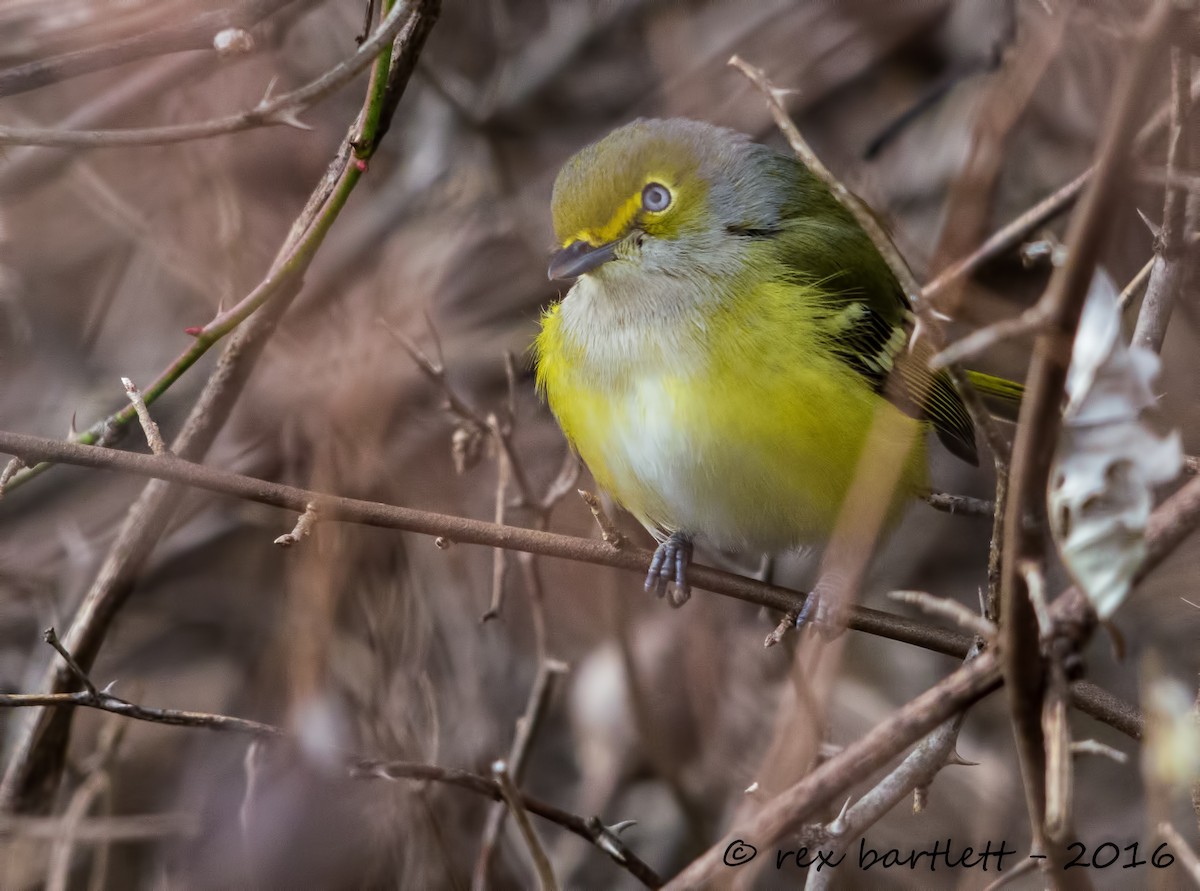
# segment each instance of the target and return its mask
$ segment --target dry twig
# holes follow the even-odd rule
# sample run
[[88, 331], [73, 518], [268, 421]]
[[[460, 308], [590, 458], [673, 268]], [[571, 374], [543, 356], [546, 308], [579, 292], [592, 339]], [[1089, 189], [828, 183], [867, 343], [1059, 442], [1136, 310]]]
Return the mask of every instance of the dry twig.
[[[15, 451], [64, 463], [119, 470], [186, 484], [235, 497], [301, 512], [310, 501], [318, 503], [324, 519], [404, 530], [437, 537], [447, 546], [452, 542], [505, 547], [514, 550], [645, 573], [653, 552], [632, 546], [616, 549], [600, 541], [511, 526], [500, 526], [471, 519], [328, 495], [218, 470], [181, 460], [98, 448], [0, 431], [0, 453]], [[853, 607], [847, 627], [963, 658], [972, 644], [969, 636], [865, 607]], [[802, 594], [785, 588], [695, 564], [690, 571], [694, 586], [784, 612], [802, 608]], [[1077, 682], [1075, 703], [1089, 714], [1126, 732], [1141, 723], [1135, 710], [1089, 684]], [[1197, 521], [1190, 505], [1171, 513], [1177, 526], [1171, 530], [1156, 530], [1146, 565], [1154, 565], [1161, 557], [1154, 548], [1171, 546], [1154, 544], [1185, 536]], [[1194, 478], [1198, 488], [1184, 487], [1176, 497], [1193, 492], [1196, 513], [1200, 516], [1200, 478]]]
[[265, 126], [282, 125], [310, 129], [296, 117], [300, 112], [351, 82], [361, 72], [366, 69], [412, 19], [414, 2], [397, 2], [376, 31], [354, 54], [309, 83], [295, 90], [271, 98], [269, 92], [254, 107], [235, 114], [200, 122], [144, 128], [80, 131], [63, 130], [52, 128], [0, 126], [0, 145], [30, 145], [84, 148], [161, 145], [195, 140]]

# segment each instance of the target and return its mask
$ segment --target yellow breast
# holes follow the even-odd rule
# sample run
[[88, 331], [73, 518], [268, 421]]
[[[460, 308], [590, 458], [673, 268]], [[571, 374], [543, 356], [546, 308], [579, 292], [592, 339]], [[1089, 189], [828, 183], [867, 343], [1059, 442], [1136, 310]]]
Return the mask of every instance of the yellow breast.
[[[857, 375], [821, 347], [811, 308], [815, 303], [799, 285], [762, 285], [743, 300], [711, 307], [699, 318], [663, 318], [650, 325], [616, 325], [600, 306], [595, 284], [576, 289], [546, 314], [537, 343], [539, 384], [566, 435], [602, 487], [650, 529], [704, 535], [720, 546], [764, 551], [819, 541], [831, 532], [876, 408], [896, 412]], [[923, 441], [907, 458], [900, 495], [911, 496], [927, 487]]]

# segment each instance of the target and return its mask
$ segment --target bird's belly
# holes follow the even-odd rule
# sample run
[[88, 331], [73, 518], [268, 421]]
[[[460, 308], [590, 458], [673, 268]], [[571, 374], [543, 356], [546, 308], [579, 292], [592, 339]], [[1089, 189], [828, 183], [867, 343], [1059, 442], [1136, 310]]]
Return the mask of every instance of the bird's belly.
[[829, 534], [856, 467], [862, 432], [870, 423], [871, 402], [846, 404], [846, 394], [793, 386], [782, 389], [763, 388], [754, 380], [735, 381], [654, 376], [639, 378], [607, 406], [605, 434], [592, 443], [577, 443], [582, 455], [605, 488], [648, 527], [703, 535], [721, 547], [767, 551], [821, 540]]

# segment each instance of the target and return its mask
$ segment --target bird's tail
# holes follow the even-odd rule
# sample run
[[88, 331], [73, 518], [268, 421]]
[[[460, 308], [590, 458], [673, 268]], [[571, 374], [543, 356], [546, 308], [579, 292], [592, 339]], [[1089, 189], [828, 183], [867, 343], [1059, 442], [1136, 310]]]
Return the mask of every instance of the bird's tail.
[[985, 404], [999, 416], [1008, 420], [1016, 421], [1024, 389], [1020, 383], [996, 376], [969, 370], [965, 373], [969, 381], [984, 400]]

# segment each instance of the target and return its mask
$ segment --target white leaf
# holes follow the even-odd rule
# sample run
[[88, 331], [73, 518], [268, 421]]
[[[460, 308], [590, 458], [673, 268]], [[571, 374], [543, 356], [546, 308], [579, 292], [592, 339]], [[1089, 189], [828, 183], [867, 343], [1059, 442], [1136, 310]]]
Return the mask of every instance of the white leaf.
[[1097, 270], [1085, 304], [1067, 378], [1068, 404], [1052, 472], [1048, 500], [1053, 531], [1064, 562], [1101, 617], [1107, 620], [1129, 593], [1133, 578], [1145, 557], [1144, 529], [1153, 505], [1153, 487], [1174, 479], [1181, 470], [1182, 452], [1178, 431], [1162, 434], [1150, 424], [1158, 401], [1151, 386], [1160, 369], [1159, 357], [1149, 349], [1128, 346], [1122, 333], [1115, 285], [1105, 272]]

